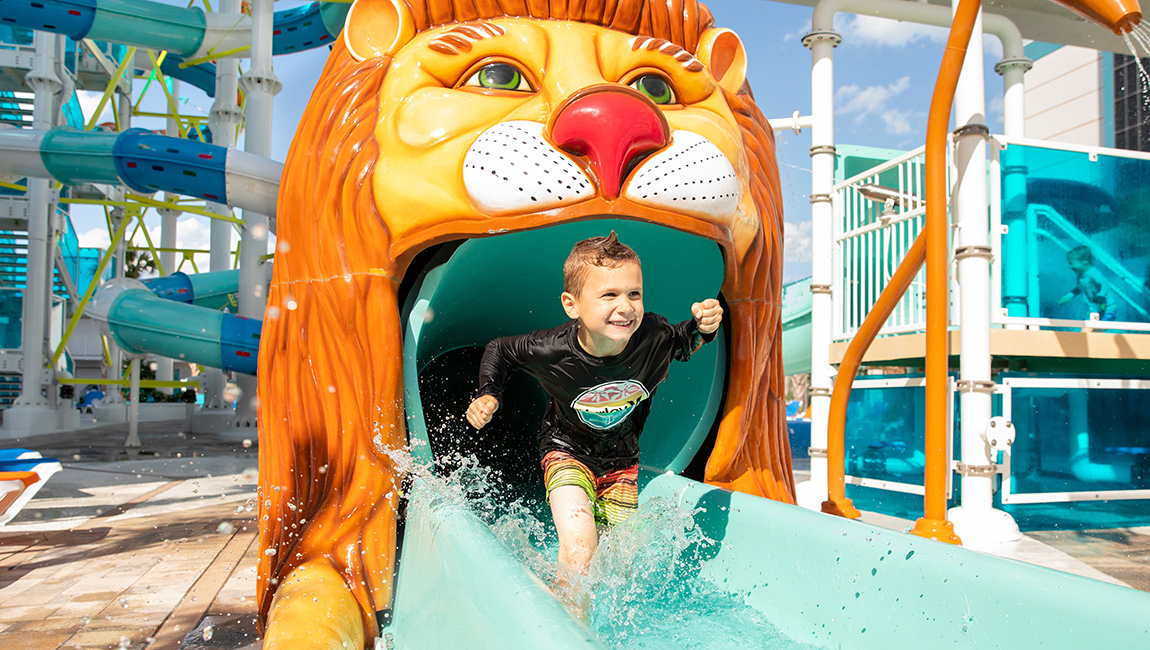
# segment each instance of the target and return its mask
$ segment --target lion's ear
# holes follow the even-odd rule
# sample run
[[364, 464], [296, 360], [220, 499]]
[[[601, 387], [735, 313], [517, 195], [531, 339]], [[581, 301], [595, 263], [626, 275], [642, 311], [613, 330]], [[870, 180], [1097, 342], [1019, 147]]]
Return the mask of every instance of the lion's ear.
[[735, 32], [724, 28], [713, 28], [705, 31], [700, 38], [696, 56], [711, 72], [716, 81], [725, 89], [736, 94], [744, 84], [747, 71], [747, 58], [744, 46]]
[[402, 0], [356, 0], [349, 11], [345, 22], [344, 41], [352, 56], [358, 61], [387, 55], [393, 55], [415, 36], [415, 26], [410, 10]]

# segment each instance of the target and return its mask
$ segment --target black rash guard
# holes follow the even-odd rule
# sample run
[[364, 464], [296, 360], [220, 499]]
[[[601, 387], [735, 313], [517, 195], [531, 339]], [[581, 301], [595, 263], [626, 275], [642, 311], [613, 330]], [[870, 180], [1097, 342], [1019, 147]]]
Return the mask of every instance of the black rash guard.
[[478, 396], [492, 395], [502, 403], [502, 390], [511, 371], [519, 367], [538, 380], [551, 398], [545, 412], [540, 439], [541, 455], [554, 450], [569, 453], [599, 475], [636, 464], [639, 457], [638, 441], [657, 386], [666, 379], [672, 358], [685, 362], [703, 343], [712, 341], [717, 334], [701, 334], [692, 318], [674, 326], [660, 315], [647, 312], [623, 352], [611, 357], [596, 357], [586, 352], [577, 341], [577, 321], [572, 320], [556, 328], [496, 339], [487, 345], [480, 366], [480, 384]]

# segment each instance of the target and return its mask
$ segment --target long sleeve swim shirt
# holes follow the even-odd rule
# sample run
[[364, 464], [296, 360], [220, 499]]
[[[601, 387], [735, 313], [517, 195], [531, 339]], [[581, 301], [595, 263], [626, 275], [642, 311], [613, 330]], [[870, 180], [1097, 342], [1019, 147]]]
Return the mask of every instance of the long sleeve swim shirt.
[[713, 340], [717, 333], [701, 334], [693, 318], [674, 325], [658, 314], [647, 313], [622, 353], [608, 357], [596, 357], [586, 352], [577, 341], [577, 321], [572, 320], [556, 328], [496, 339], [487, 345], [480, 367], [478, 396], [490, 395], [503, 402], [502, 390], [510, 373], [518, 367], [536, 378], [551, 398], [545, 412], [540, 438], [541, 454], [554, 450], [570, 453], [598, 475], [638, 463], [639, 440], [656, 387], [667, 378], [671, 360], [686, 361], [702, 344]]

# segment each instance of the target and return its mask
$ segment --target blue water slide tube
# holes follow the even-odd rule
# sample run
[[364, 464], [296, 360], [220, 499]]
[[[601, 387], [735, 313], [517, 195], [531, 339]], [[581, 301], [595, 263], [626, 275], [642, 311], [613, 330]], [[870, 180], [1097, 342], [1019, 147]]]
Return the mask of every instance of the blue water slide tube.
[[174, 192], [274, 216], [282, 164], [241, 151], [181, 138], [165, 136], [141, 129], [133, 129], [120, 133], [92, 132], [58, 126], [48, 131], [18, 129], [0, 130], [0, 173], [23, 177], [50, 178], [69, 185], [83, 183], [122, 184], [138, 192], [149, 194], [159, 191]]
[[142, 280], [143, 284], [158, 297], [176, 302], [184, 303], [218, 311], [226, 308], [234, 312], [238, 306], [237, 297], [239, 281], [239, 269], [195, 274], [186, 274], [182, 272], [175, 272], [170, 275]]
[[[251, 44], [251, 18], [245, 15], [206, 12], [197, 7], [184, 8], [145, 0], [2, 0], [0, 23], [66, 35], [75, 40], [87, 38], [168, 51], [186, 60], [194, 60], [245, 47]], [[331, 44], [342, 28], [349, 5], [341, 3], [313, 3], [301, 7], [275, 12], [273, 20], [273, 54], [285, 54]], [[248, 56], [244, 50], [230, 56]]]
[[99, 324], [105, 335], [110, 337], [124, 350], [133, 354], [155, 354], [216, 368], [250, 374], [256, 373], [261, 321], [160, 297], [140, 281], [131, 279], [117, 279], [106, 284], [94, 297], [86, 313]]

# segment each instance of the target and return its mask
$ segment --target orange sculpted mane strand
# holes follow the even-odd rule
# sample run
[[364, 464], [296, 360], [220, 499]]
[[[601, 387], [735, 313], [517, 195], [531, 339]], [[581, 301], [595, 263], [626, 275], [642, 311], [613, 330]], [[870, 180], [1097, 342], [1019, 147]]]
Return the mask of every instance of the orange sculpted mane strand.
[[762, 227], [753, 245], [727, 274], [723, 289], [731, 311], [732, 335], [740, 341], [731, 341], [745, 351], [756, 351], [763, 363], [753, 368], [750, 374], [732, 376], [726, 401], [726, 411], [705, 472], [706, 483], [793, 503], [795, 491], [789, 449], [785, 449], [786, 435], [770, 435], [770, 432], [785, 432], [785, 387], [781, 349], [782, 328], [781, 297], [783, 222], [779, 173], [775, 155], [774, 132], [753, 100], [749, 87], [744, 85], [739, 94], [723, 93], [739, 126], [750, 169], [750, 192]]
[[275, 549], [275, 555], [259, 554], [259, 594], [261, 618], [266, 616], [276, 584], [300, 564], [324, 555], [344, 577], [366, 614], [390, 598], [390, 584], [378, 584], [369, 575], [390, 575], [391, 567], [374, 567], [377, 547], [395, 546], [394, 501], [383, 496], [392, 491], [388, 458], [377, 449], [380, 445], [403, 446], [406, 437], [377, 415], [382, 411], [402, 410], [400, 378], [391, 376], [388, 357], [401, 346], [377, 328], [397, 308], [388, 233], [375, 206], [369, 179], [378, 154], [372, 133], [377, 117], [377, 97], [388, 60], [353, 61], [339, 40], [294, 138], [309, 145], [293, 147], [285, 164], [278, 207], [278, 247], [261, 344], [260, 365], [260, 517], [275, 524], [261, 526], [260, 550]]

